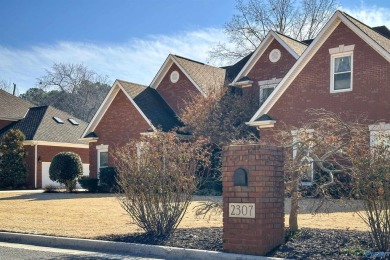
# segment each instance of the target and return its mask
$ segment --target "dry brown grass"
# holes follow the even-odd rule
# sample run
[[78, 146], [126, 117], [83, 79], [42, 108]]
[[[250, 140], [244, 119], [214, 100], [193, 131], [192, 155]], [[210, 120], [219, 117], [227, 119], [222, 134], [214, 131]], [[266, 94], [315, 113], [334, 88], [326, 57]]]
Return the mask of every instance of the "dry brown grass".
[[[56, 193], [35, 193], [31, 194], [16, 192], [0, 192], [0, 230], [6, 231], [85, 238], [93, 238], [100, 236], [111, 234], [125, 234], [143, 231], [130, 221], [132, 220], [121, 207], [117, 199], [114, 195], [106, 194], [92, 194], [78, 193], [74, 194]], [[307, 214], [301, 214], [299, 217], [299, 223], [301, 227], [307, 227], [333, 229], [367, 230], [366, 226], [357, 215], [350, 212], [335, 212], [335, 213], [315, 215]], [[205, 200], [205, 197], [196, 197], [192, 203], [178, 228], [222, 227], [222, 215], [212, 216], [210, 219], [206, 218], [200, 218], [195, 216], [194, 206], [199, 205], [200, 201]]]

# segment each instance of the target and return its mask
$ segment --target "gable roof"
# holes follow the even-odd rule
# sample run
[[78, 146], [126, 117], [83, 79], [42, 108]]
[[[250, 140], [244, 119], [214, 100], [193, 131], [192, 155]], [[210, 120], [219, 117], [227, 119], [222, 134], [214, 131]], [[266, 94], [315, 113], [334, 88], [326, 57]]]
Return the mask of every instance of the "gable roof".
[[241, 77], [246, 76], [266, 50], [273, 40], [275, 40], [281, 44], [296, 60], [300, 57], [307, 47], [307, 45], [303, 43], [281, 34], [273, 31], [270, 31], [251, 56], [247, 63], [242, 68], [240, 72], [236, 76], [233, 81], [233, 83], [239, 81]]
[[290, 85], [296, 77], [311, 59], [317, 51], [331, 34], [341, 21], [388, 61], [390, 60], [390, 55], [389, 51], [390, 45], [390, 40], [366, 25], [345, 13], [337, 10], [332, 17], [322, 29], [314, 40], [278, 85], [275, 89], [250, 120], [248, 124], [252, 125], [256, 125], [256, 121], [264, 114], [267, 114], [269, 111]]
[[254, 52], [251, 52], [251, 53], [247, 55], [237, 62], [235, 64], [227, 66], [221, 67], [226, 70], [225, 79], [226, 82], [230, 83], [236, 78], [238, 74], [242, 69], [248, 61]]
[[156, 128], [161, 128], [161, 130], [166, 131], [172, 130], [175, 127], [184, 125], [179, 121], [177, 116], [174, 112], [163, 99], [156, 90], [151, 88], [120, 80], [118, 80], [125, 90], [130, 96], [134, 101], [140, 109]]
[[14, 121], [22, 119], [26, 114], [29, 108], [33, 106], [32, 104], [3, 90], [0, 89], [0, 119], [4, 119], [12, 121]]
[[81, 136], [83, 138], [93, 138], [98, 137], [93, 132], [117, 95], [121, 90], [124, 93], [140, 114], [150, 126], [153, 131], [160, 127], [164, 131], [168, 131], [178, 126], [183, 126], [174, 112], [162, 98], [155, 89], [142, 85], [121, 80], [116, 80], [112, 87], [93, 118]]
[[[87, 143], [79, 140], [81, 133], [85, 130], [87, 123], [51, 106], [43, 106], [39, 107], [33, 107], [29, 109], [25, 117], [19, 121], [15, 122], [0, 130], [0, 138], [10, 130], [13, 129], [17, 129], [24, 133], [26, 137], [26, 141], [38, 141], [62, 143], [79, 144], [85, 144]], [[53, 117], [59, 117], [64, 123], [57, 123]], [[74, 125], [67, 119], [74, 119], [79, 125]]]
[[207, 95], [210, 91], [217, 87], [223, 87], [225, 78], [225, 69], [212, 66], [186, 58], [177, 55], [169, 54], [167, 58], [149, 86], [155, 89], [158, 87], [162, 80], [165, 76], [172, 64], [176, 64], [179, 68], [203, 95]]

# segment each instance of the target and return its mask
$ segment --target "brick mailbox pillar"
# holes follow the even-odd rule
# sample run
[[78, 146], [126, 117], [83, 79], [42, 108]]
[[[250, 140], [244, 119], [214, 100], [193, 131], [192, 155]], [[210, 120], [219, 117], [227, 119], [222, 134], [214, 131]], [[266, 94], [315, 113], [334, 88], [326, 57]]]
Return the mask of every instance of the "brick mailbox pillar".
[[283, 165], [283, 149], [278, 147], [259, 145], [235, 145], [224, 147], [223, 153], [223, 247], [226, 252], [260, 255], [265, 255], [265, 254], [284, 242], [284, 188]]

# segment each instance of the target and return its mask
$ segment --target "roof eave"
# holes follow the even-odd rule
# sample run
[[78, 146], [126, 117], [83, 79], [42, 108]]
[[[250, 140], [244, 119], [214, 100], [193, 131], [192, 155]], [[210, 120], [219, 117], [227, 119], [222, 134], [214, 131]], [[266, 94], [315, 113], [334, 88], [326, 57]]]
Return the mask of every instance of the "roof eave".
[[249, 122], [244, 123], [249, 126], [253, 126], [259, 128], [259, 129], [262, 128], [270, 128], [274, 127], [274, 126], [276, 122], [276, 120], [267, 120], [263, 121], [259, 121]]

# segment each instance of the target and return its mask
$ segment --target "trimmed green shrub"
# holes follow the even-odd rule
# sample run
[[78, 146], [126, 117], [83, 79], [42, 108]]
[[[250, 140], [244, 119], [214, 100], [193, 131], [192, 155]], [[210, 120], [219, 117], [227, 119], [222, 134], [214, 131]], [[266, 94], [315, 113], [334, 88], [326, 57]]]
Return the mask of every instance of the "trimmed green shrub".
[[79, 178], [78, 181], [81, 187], [87, 190], [89, 191], [87, 192], [97, 192], [98, 188], [98, 184], [99, 180], [96, 178], [92, 178], [85, 176], [83, 176]]
[[23, 145], [25, 138], [24, 134], [19, 130], [11, 130], [5, 134], [0, 142], [0, 188], [20, 188], [25, 186], [26, 182], [27, 174], [27, 170], [26, 165], [24, 159], [26, 155]]
[[77, 178], [83, 173], [82, 164], [80, 157], [78, 154], [71, 152], [61, 152], [53, 157], [49, 170], [49, 176], [51, 180], [64, 184], [67, 191], [72, 192], [76, 188]]
[[100, 189], [103, 191], [108, 192], [112, 192], [116, 189], [117, 185], [117, 173], [115, 168], [113, 167], [104, 167], [106, 168], [102, 168], [101, 167], [99, 176], [100, 180]]

